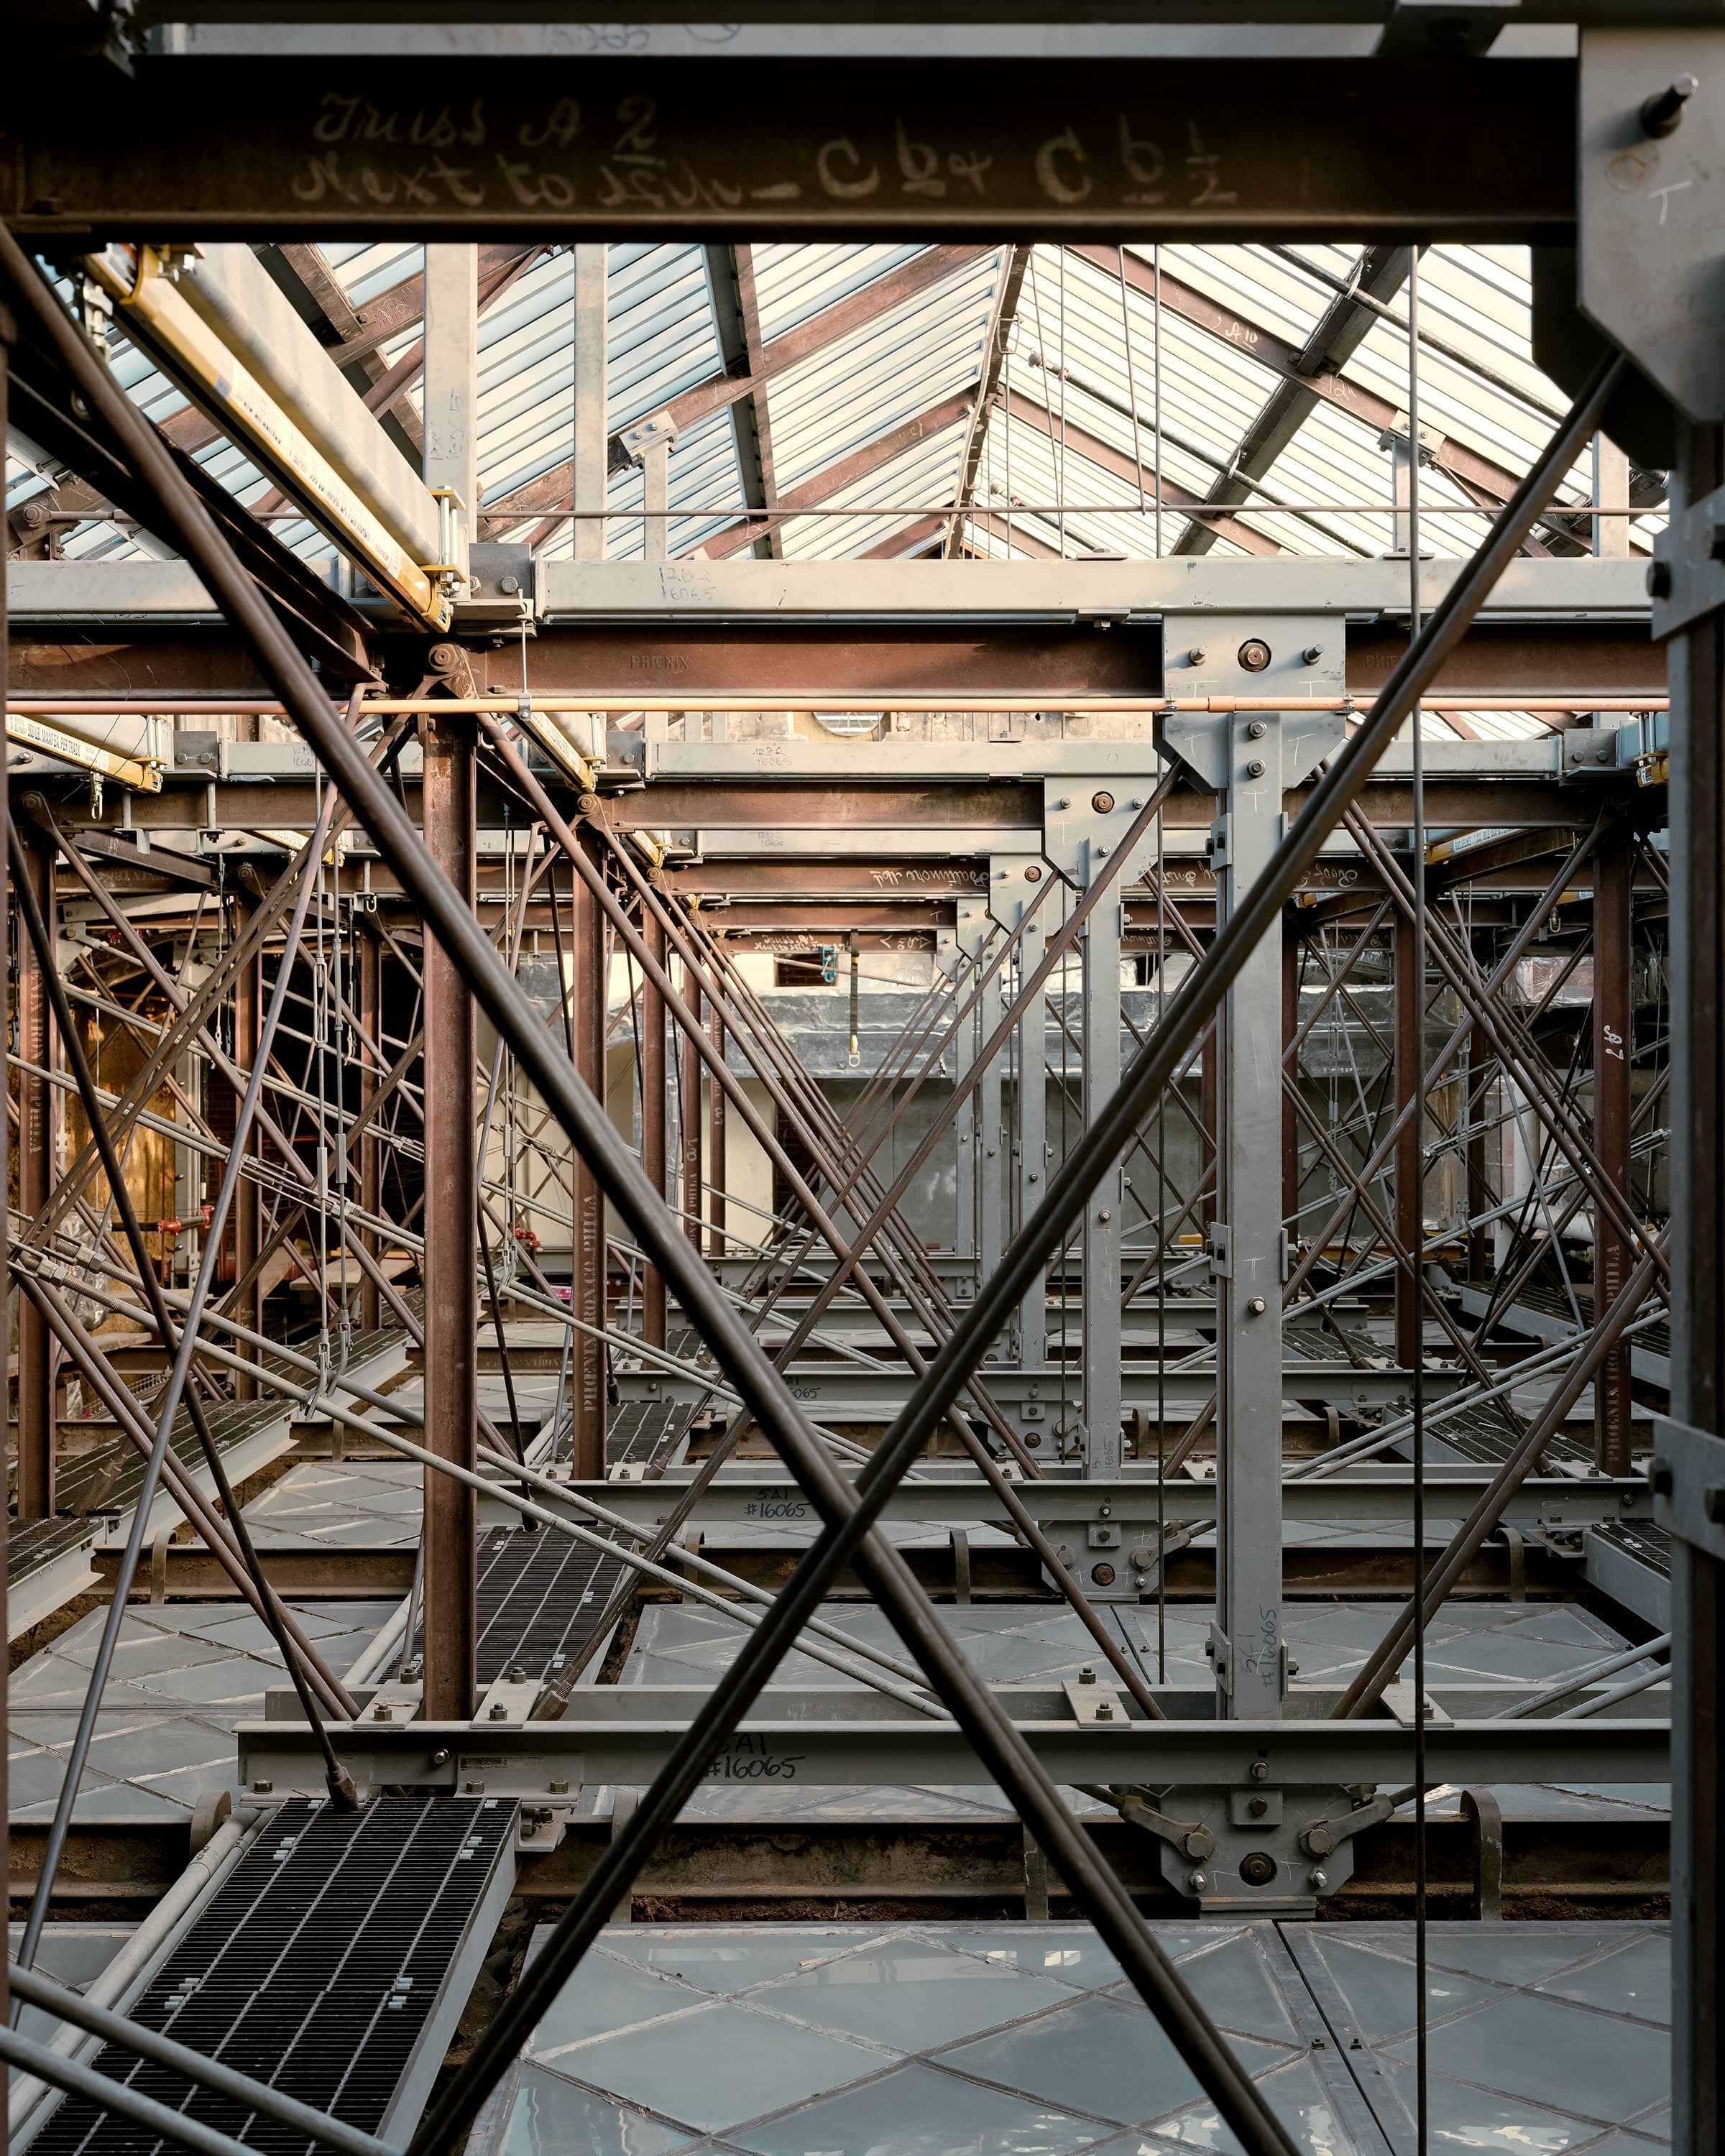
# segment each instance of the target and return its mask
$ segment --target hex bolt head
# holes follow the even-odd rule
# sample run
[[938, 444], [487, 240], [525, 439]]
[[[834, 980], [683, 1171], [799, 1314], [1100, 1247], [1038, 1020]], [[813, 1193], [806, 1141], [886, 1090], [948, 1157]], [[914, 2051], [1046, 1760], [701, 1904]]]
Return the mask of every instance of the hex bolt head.
[[1266, 1300], [1261, 1296], [1255, 1296], [1250, 1299], [1247, 1305], [1247, 1309], [1250, 1315], [1258, 1317], [1264, 1315], [1267, 1307]]
[[1324, 646], [1321, 644], [1313, 644], [1304, 648], [1301, 654], [1302, 662], [1308, 666], [1316, 665], [1323, 656]]
[[1265, 775], [1266, 768], [1265, 762], [1259, 758], [1252, 758], [1246, 765], [1246, 773], [1248, 777], [1255, 779], [1261, 778]]
[[1081, 1684], [1091, 1685], [1097, 1681], [1094, 1666], [1084, 1666], [1081, 1671], [1078, 1681]]
[[1116, 805], [1114, 794], [1106, 790], [1100, 790], [1092, 796], [1091, 806], [1098, 814], [1111, 813]]
[[1272, 654], [1268, 644], [1259, 639], [1249, 639], [1240, 646], [1237, 655], [1238, 662], [1243, 670], [1250, 672], [1262, 671], [1270, 665]]
[[557, 1778], [549, 1780], [549, 1793], [553, 1795], [567, 1795], [569, 1791], [569, 1782], [565, 1779]]
[[1673, 134], [1681, 124], [1684, 106], [1699, 88], [1698, 78], [1692, 74], [1687, 73], [1678, 74], [1666, 88], [1649, 96], [1642, 104], [1640, 116], [1644, 131], [1650, 136], [1661, 140]]
[[1114, 1712], [1111, 1703], [1106, 1701], [1098, 1702], [1096, 1710], [1096, 1718], [1099, 1721], [1106, 1721], [1113, 1719]]
[[252, 1793], [262, 1794], [273, 1793], [273, 1781], [266, 1779], [254, 1779], [251, 1785]]
[[1189, 1876], [1187, 1883], [1189, 1892], [1194, 1895], [1201, 1895], [1208, 1891], [1209, 1885], [1209, 1876], [1201, 1870], [1194, 1870]]
[[1042, 870], [1040, 865], [1034, 863], [1026, 867], [1024, 873], [1026, 880], [1032, 883], [1041, 880]]
[[1181, 1840], [1180, 1847], [1186, 1856], [1195, 1862], [1205, 1861], [1214, 1854], [1214, 1837], [1208, 1827], [1200, 1824], [1189, 1830]]
[[507, 1717], [507, 1707], [501, 1702], [497, 1702], [493, 1703], [490, 1710], [489, 1718], [493, 1722], [506, 1720]]
[[1255, 1818], [1262, 1819], [1269, 1810], [1269, 1798], [1265, 1795], [1255, 1795], [1249, 1799], [1246, 1808], [1249, 1813]]
[[1260, 1756], [1251, 1762], [1249, 1770], [1250, 1778], [1254, 1782], [1262, 1783], [1268, 1780], [1270, 1773], [1268, 1759]]
[[1333, 1837], [1327, 1825], [1319, 1821], [1307, 1828], [1301, 1837], [1301, 1845], [1307, 1855], [1315, 1858], [1321, 1858], [1330, 1854], [1334, 1845]]
[[1208, 657], [1208, 647], [1199, 644], [1190, 648], [1186, 655], [1186, 662], [1189, 666], [1195, 668], [1204, 664]]
[[1329, 1884], [1327, 1875], [1322, 1868], [1313, 1870], [1309, 1876], [1309, 1885], [1315, 1892], [1322, 1893], [1327, 1891]]
[[1262, 740], [1268, 732], [1268, 722], [1261, 719], [1255, 719], [1249, 723], [1247, 732], [1249, 738], [1255, 740]]

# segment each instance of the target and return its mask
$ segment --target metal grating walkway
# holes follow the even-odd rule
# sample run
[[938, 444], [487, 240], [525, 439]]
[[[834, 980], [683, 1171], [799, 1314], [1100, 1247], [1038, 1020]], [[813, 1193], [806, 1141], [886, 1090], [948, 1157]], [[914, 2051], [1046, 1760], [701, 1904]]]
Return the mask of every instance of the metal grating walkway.
[[[513, 1879], [513, 1803], [493, 1799], [383, 1797], [352, 1816], [298, 1799], [282, 1804], [132, 2009], [133, 2019], [359, 2128], [404, 2140], [421, 2111]], [[95, 2068], [272, 2156], [315, 2156], [305, 2138], [190, 2084], [172, 2072], [105, 2046], [94, 2057]], [[49, 2116], [30, 2147], [42, 2156], [177, 2156], [141, 2128], [70, 2097]]]
[[489, 1686], [518, 1665], [530, 1679], [553, 1678], [572, 1657], [578, 1660], [623, 1572], [621, 1563], [555, 1532], [495, 1529], [481, 1537], [479, 1548], [477, 1676], [480, 1686]]

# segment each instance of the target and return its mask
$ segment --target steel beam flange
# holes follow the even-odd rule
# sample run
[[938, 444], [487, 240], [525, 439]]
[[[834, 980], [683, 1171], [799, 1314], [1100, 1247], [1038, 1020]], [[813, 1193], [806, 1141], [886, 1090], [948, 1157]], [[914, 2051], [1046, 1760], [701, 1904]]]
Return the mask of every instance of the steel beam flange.
[[1656, 1524], [1688, 1544], [1725, 1562], [1725, 1440], [1670, 1418], [1656, 1417], [1656, 1448], [1651, 1472]]

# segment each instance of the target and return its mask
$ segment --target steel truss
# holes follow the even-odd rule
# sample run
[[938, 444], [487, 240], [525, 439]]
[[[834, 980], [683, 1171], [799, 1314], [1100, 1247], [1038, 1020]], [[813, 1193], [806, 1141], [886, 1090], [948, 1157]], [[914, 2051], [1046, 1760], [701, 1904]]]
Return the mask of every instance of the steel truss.
[[[701, 1780], [744, 1757], [793, 1758], [804, 1779], [993, 1780], [1246, 2148], [1291, 2148], [1060, 1789], [1086, 1789], [1156, 1836], [1164, 1879], [1218, 1907], [1244, 1817], [1230, 1796], [1272, 1783], [1282, 1802], [1271, 1847], [1292, 1906], [1342, 1882], [1417, 1753], [1426, 1780], [1659, 1779], [1674, 1772], [1663, 1635], [1561, 1691], [1435, 1690], [1400, 1681], [1425, 1622], [1505, 1529], [1561, 1539], [1662, 1506], [1680, 1543], [1673, 1632], [1709, 1637], [1711, 1566], [1682, 1473], [1635, 1475], [1631, 1409], [1661, 1327], [1694, 1319], [1704, 1189], [1670, 1233], [1654, 1231], [1663, 1127], [1697, 1128], [1703, 1004], [1686, 1024], [1687, 1075], [1634, 993], [1637, 959], [1675, 906], [1689, 939], [1670, 960], [1697, 970], [1704, 896], [1650, 834], [1661, 818], [1659, 773], [1504, 758], [1505, 781], [1399, 747], [1622, 389], [1626, 362], [1604, 357], [1378, 692], [1356, 701], [1341, 651], [1314, 673], [1322, 623], [1282, 610], [1277, 649], [1305, 647], [1304, 689], [1262, 683], [1245, 656], [1268, 617], [1203, 617], [1241, 657], [1241, 680], [1199, 712], [1166, 692], [1193, 622], [1166, 612], [1163, 681], [1106, 702], [1156, 737], [866, 772], [854, 797], [763, 764], [647, 742], [627, 761], [602, 718], [578, 752], [541, 694], [509, 700], [429, 658], [417, 690], [362, 680], [343, 701], [10, 232], [0, 258], [31, 393], [64, 386], [66, 437], [90, 444], [93, 483], [119, 475], [209, 592], [314, 767], [275, 789], [269, 850], [249, 885], [189, 875], [210, 856], [131, 844], [131, 887], [110, 875], [107, 806], [33, 788], [8, 812], [18, 932], [18, 1518], [52, 1519], [59, 1450], [54, 1364], [75, 1373], [145, 1463], [14, 1987], [69, 2019], [352, 2156], [383, 2148], [116, 2018], [52, 1994], [30, 1969], [159, 1482], [275, 1635], [295, 1715], [242, 1729], [243, 1775], [264, 1785], [321, 1775], [338, 1806], [407, 1783], [538, 1800], [558, 1783], [643, 1786], [552, 1936], [418, 2128], [409, 2156], [445, 2147], [470, 2121]], [[423, 1568], [393, 1666], [418, 1661], [418, 1710], [382, 1671], [344, 1684], [321, 1660], [259, 1558], [223, 1464], [223, 1413], [285, 1402], [426, 1471]], [[621, 1567], [606, 1620], [649, 1584], [699, 1600], [742, 1634], [710, 1692], [584, 1691], [476, 1681], [475, 1527], [482, 1503]], [[967, 1662], [885, 1523], [1004, 1518], [1108, 1666], [1071, 1686], [991, 1688]], [[1412, 1520], [1419, 1588], [1357, 1675], [1291, 1704], [1280, 1611], [1283, 1521]], [[794, 933], [857, 977], [913, 901], [937, 961], [841, 1106], [756, 978], [748, 937]], [[855, 929], [867, 886], [682, 867], [660, 842], [768, 822], [830, 839], [844, 824], [951, 826], [978, 867], [970, 887], [916, 896]], [[1106, 1605], [1161, 1592], [1173, 1551], [1218, 1531], [1214, 1686], [1148, 1684], [1109, 1625]], [[764, 382], [780, 367], [736, 251], [758, 481], [738, 546], [788, 510], [773, 475]], [[698, 1550], [708, 1522], [806, 1522], [813, 1537], [775, 1593]], [[139, 799], [134, 830], [256, 830], [257, 803], [227, 776]], [[422, 1416], [349, 1368], [356, 1338], [398, 1327], [424, 1358]], [[614, 1420], [644, 1407], [685, 1410], [649, 1482], [608, 1479]], [[934, 1253], [915, 1215], [918, 1176], [937, 1158], [963, 1162], [955, 1236]], [[820, 1614], [853, 1574], [890, 1618], [897, 1651], [860, 1644]], [[164, 230], [206, 208], [141, 199], [126, 140], [90, 172]], [[134, 1326], [167, 1363], [147, 1404], [129, 1384], [103, 1320]], [[316, 1315], [316, 1352], [275, 1337], [273, 1271], [297, 1278]], [[1692, 1373], [1670, 1383], [1679, 1460], [1716, 1419]], [[135, 1198], [152, 1144], [187, 1198], [152, 1225]], [[1471, 865], [1467, 849], [1410, 846], [1426, 822], [1511, 829]], [[1346, 1306], [1387, 1298], [1395, 1315], [1393, 1362], [1349, 1329]], [[1592, 1476], [1548, 1472], [1591, 1386]], [[849, 1686], [762, 1696], [793, 1648]], [[121, 2101], [15, 2035], [12, 2062], [69, 2089]], [[237, 2144], [130, 2098], [134, 2122], [227, 2156]], [[1512, 218], [1563, 217], [1530, 157]], [[762, 1208], [737, 1188], [732, 1162], [747, 1144], [778, 1194]], [[173, 1448], [182, 1404], [215, 1492], [207, 1499]], [[555, 1364], [552, 1410], [523, 1414], [531, 1357]], [[106, 1086], [85, 1040], [123, 1041], [135, 1067]], [[1555, 1298], [1560, 1330], [1530, 1354], [1508, 1342]], [[702, 901], [732, 884], [757, 911], [742, 933]], [[129, 900], [172, 897], [177, 949]], [[481, 1370], [495, 1368], [506, 1424], [480, 1410]], [[1706, 1740], [1680, 1722], [1676, 1779]], [[1672, 674], [1673, 744], [1693, 682]], [[1548, 1389], [1530, 1414], [1513, 1397], [1532, 1376]]]

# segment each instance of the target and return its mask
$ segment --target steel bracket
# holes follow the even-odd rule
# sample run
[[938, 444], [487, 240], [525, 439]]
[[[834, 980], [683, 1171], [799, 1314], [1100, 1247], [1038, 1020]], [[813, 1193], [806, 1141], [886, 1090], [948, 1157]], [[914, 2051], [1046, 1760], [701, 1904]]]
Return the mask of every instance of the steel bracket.
[[1656, 537], [1647, 581], [1651, 598], [1651, 635], [1657, 641], [1682, 631], [1702, 616], [1725, 608], [1725, 489], [1719, 489], [1671, 517], [1666, 531]]
[[1725, 1563], [1725, 1440], [1666, 1417], [1656, 1417], [1655, 1452], [1651, 1476], [1654, 1496], [1654, 1517], [1656, 1526], [1718, 1560]]

